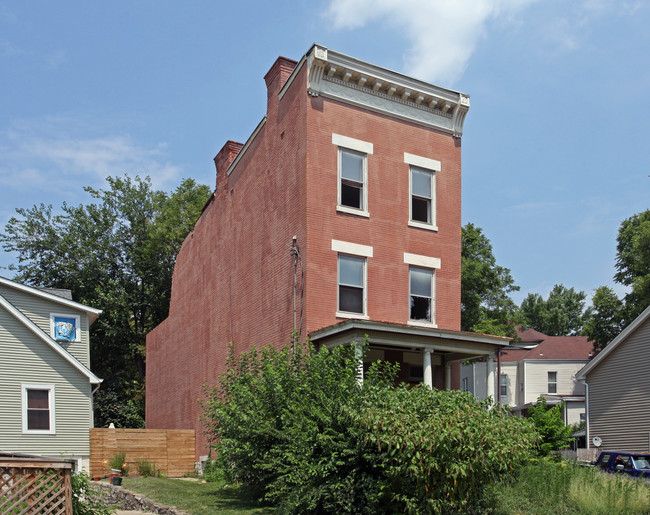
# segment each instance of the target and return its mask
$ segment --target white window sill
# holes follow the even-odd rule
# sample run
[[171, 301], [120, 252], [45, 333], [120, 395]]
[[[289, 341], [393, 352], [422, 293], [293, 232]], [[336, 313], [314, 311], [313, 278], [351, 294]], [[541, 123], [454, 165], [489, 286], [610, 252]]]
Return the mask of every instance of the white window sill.
[[413, 320], [409, 320], [406, 325], [412, 326], [430, 328], [437, 328], [437, 324], [430, 322], [426, 322]]
[[55, 431], [49, 430], [24, 430], [23, 429], [22, 434], [27, 435], [56, 435]]
[[368, 211], [366, 211], [339, 205], [339, 206], [336, 207], [337, 212], [341, 212], [343, 213], [355, 215], [368, 218], [370, 217], [370, 215]]
[[430, 224], [425, 223], [411, 220], [409, 220], [408, 225], [409, 226], [437, 232], [438, 230], [437, 226]]
[[366, 320], [370, 320], [369, 316], [357, 313], [341, 312], [337, 311], [335, 315], [338, 318], [355, 319]]

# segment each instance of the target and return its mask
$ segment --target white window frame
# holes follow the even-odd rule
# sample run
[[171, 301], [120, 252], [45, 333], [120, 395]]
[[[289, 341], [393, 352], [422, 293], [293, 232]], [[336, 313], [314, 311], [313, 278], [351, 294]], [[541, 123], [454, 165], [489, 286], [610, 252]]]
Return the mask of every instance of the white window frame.
[[[336, 312], [335, 316], [339, 318], [345, 318], [369, 320], [367, 307], [368, 289], [367, 273], [368, 269], [368, 258], [373, 258], [373, 247], [354, 243], [337, 240], [332, 239], [332, 251], [337, 252], [337, 279], [336, 283], [337, 297]], [[363, 270], [363, 313], [358, 313], [339, 311], [339, 293], [340, 289], [339, 276], [339, 255], [346, 255], [352, 257], [364, 259]]]
[[[557, 371], [548, 371], [547, 374], [547, 390], [548, 394], [552, 394], [557, 395], [558, 391], [558, 375]], [[553, 383], [555, 391], [553, 392], [550, 391], [550, 387]], [[555, 380], [551, 382], [551, 374], [555, 374]]]
[[[436, 160], [411, 154], [404, 152], [404, 162], [409, 165], [409, 205], [408, 226], [434, 231], [438, 231], [436, 213], [437, 209], [436, 192], [436, 174], [441, 171], [441, 162]], [[420, 169], [431, 173], [431, 222], [429, 223], [418, 221], [412, 219], [412, 201], [413, 197], [412, 182], [413, 169]]]
[[[56, 340], [54, 328], [55, 322], [55, 317], [68, 318], [72, 318], [76, 320], [75, 327], [75, 338], [73, 342], [81, 342], [81, 329], [80, 324], [81, 320], [79, 315], [74, 314], [62, 313], [50, 313], [50, 336]], [[57, 341], [72, 343], [72, 341], [62, 340]]]
[[[500, 385], [499, 383], [500, 391], [500, 396], [502, 400], [505, 398], [507, 399], [508, 395], [508, 375], [504, 373], [500, 374]], [[505, 392], [504, 394], [504, 390], [505, 388]]]
[[[372, 143], [333, 133], [332, 136], [332, 143], [338, 147], [337, 152], [337, 204], [336, 211], [366, 217], [370, 216], [368, 205], [368, 155], [373, 154], [374, 147]], [[343, 149], [363, 155], [362, 188], [363, 186], [362, 197], [362, 209], [346, 206], [341, 204], [342, 186], [342, 153]]]
[[407, 325], [424, 327], [437, 328], [436, 317], [436, 270], [441, 268], [441, 262], [440, 258], [418, 255], [404, 252], [404, 263], [410, 265], [408, 277], [409, 284], [408, 291], [408, 302], [407, 306], [410, 306], [410, 275], [411, 266], [418, 268], [432, 269], [431, 300], [431, 322], [424, 322], [420, 320], [410, 320], [410, 308], [409, 309]]
[[[55, 421], [55, 384], [21, 384], [22, 410], [22, 430], [23, 434], [56, 434]], [[48, 390], [48, 400], [49, 422], [50, 430], [37, 430], [28, 428], [27, 392], [29, 390]]]

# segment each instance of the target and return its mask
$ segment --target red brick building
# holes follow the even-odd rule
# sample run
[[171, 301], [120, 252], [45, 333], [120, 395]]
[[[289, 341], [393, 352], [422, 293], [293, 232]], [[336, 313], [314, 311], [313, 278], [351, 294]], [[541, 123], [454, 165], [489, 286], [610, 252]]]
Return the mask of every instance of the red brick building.
[[[369, 336], [371, 347], [365, 360], [386, 359], [401, 363], [402, 380], [458, 388], [458, 367], [451, 365], [473, 357], [490, 355], [508, 340], [460, 332], [461, 214], [461, 134], [470, 99], [466, 95], [428, 84], [316, 45], [298, 62], [280, 57], [265, 76], [268, 92], [267, 113], [245, 144], [228, 141], [216, 157], [216, 190], [176, 258], [169, 317], [147, 336], [147, 428], [196, 428], [201, 435], [199, 398], [202, 383], [214, 383], [223, 371], [230, 341], [238, 353], [254, 346], [287, 344], [294, 326], [317, 345], [333, 346]], [[206, 454], [206, 441], [198, 438], [197, 455]]]

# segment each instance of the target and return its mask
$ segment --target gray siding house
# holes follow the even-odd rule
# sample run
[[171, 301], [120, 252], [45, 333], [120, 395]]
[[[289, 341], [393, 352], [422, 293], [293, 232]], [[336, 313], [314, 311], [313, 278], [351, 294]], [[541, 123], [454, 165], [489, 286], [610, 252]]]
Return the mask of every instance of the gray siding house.
[[614, 450], [636, 452], [650, 452], [650, 384], [649, 380], [650, 360], [650, 305], [602, 351], [578, 373], [577, 379], [585, 382], [587, 386], [587, 444], [589, 448], [600, 447], [601, 450]]
[[102, 381], [90, 371], [89, 328], [102, 311], [72, 301], [68, 290], [54, 290], [34, 288], [0, 277], [0, 451], [74, 458], [87, 470], [90, 451], [89, 429], [93, 426], [93, 393]]

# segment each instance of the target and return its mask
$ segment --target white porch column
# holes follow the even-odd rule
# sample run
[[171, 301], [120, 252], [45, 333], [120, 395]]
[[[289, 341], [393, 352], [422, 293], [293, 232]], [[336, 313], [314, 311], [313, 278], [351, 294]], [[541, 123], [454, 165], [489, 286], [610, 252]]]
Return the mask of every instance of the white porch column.
[[355, 349], [355, 356], [357, 363], [357, 380], [360, 385], [362, 385], [364, 380], [363, 356], [362, 346], [361, 343], [355, 340], [353, 344]]
[[423, 349], [423, 369], [424, 383], [428, 388], [433, 388], [433, 378], [431, 361], [431, 357], [432, 351], [428, 349]]
[[445, 363], [444, 370], [444, 386], [446, 390], [450, 390], [451, 388], [451, 363]]
[[492, 397], [493, 402], [495, 399], [495, 372], [494, 355], [490, 354], [486, 357], [487, 361], [487, 366], [486, 389], [486, 393], [487, 397]]

